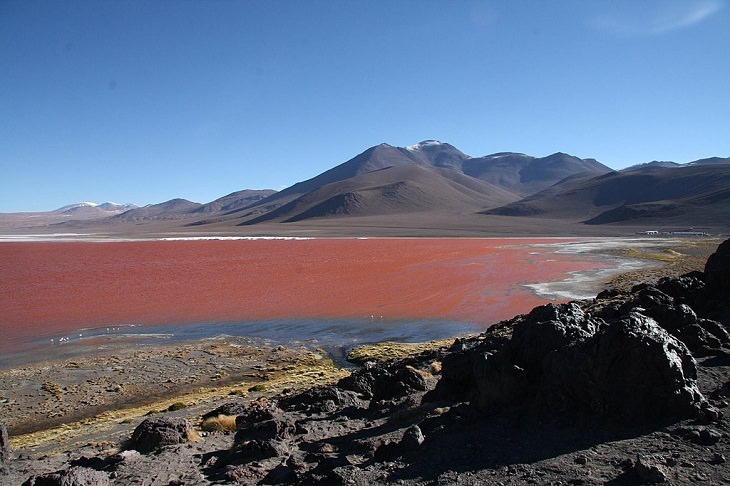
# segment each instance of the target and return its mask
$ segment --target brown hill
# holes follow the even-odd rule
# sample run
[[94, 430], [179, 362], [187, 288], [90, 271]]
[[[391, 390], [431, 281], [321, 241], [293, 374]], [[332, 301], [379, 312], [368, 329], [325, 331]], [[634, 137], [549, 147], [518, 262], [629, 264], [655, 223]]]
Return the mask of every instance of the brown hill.
[[201, 213], [205, 214], [210, 213], [225, 212], [231, 212], [240, 210], [257, 204], [266, 198], [276, 193], [276, 191], [267, 189], [265, 190], [255, 190], [248, 189], [237, 191], [210, 202], [194, 209], [192, 213]]
[[[534, 191], [547, 188], [567, 176], [582, 173], [601, 174], [611, 170], [592, 159], [584, 160], [560, 152], [540, 159], [521, 154], [499, 154], [478, 158], [471, 158], [451, 145], [433, 140], [428, 140], [408, 147], [396, 147], [386, 144], [372, 147], [350, 160], [303, 182], [298, 183], [267, 198], [236, 216], [237, 225], [251, 225], [271, 221], [296, 222], [310, 219], [337, 216], [367, 216], [449, 210], [473, 214], [479, 209], [503, 205]], [[197, 222], [193, 225], [222, 222], [221, 218]]]
[[509, 191], [449, 169], [417, 164], [399, 164], [358, 175], [345, 180], [323, 185], [267, 213], [242, 223], [248, 225], [274, 220], [285, 222], [293, 222], [330, 216], [370, 216], [384, 214], [417, 212], [435, 209], [448, 209], [473, 212], [485, 205], [496, 205], [516, 200], [517, 196]]
[[499, 208], [485, 210], [483, 214], [510, 216], [540, 216], [565, 219], [590, 224], [625, 223], [659, 223], [689, 226], [707, 225], [716, 226], [730, 216], [730, 164], [708, 163], [692, 163], [674, 167], [651, 164], [595, 177], [580, 175], [569, 178], [545, 190]]
[[162, 203], [149, 205], [127, 211], [111, 218], [114, 220], [122, 222], [137, 222], [162, 219], [169, 220], [173, 220], [182, 219], [188, 217], [204, 205], [184, 199], [177, 198]]

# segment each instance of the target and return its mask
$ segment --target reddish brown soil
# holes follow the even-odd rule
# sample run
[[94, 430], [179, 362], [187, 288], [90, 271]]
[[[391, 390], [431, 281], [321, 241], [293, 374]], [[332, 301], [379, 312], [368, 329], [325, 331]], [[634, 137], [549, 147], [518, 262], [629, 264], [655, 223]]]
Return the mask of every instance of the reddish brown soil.
[[513, 245], [541, 242], [535, 239], [316, 239], [302, 240], [170, 241], [0, 243], [0, 330], [6, 343], [22, 338], [91, 327], [130, 323], [153, 324], [236, 321], [273, 318], [305, 317], [448, 318], [490, 323], [527, 311], [542, 302], [520, 284], [562, 279], [566, 272], [600, 267], [600, 263], [587, 257], [554, 254], [549, 248], [526, 248]]

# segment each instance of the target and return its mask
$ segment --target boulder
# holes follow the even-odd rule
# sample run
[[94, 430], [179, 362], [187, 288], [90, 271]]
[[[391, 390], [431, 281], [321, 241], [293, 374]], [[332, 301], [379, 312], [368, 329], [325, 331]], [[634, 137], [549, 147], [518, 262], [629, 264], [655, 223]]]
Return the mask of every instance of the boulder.
[[662, 483], [668, 481], [668, 469], [665, 464], [665, 460], [662, 456], [654, 454], [638, 454], [634, 466], [635, 470], [639, 478], [643, 481], [649, 483]]
[[586, 388], [578, 394], [587, 394], [591, 402], [584, 405], [596, 406], [607, 415], [628, 423], [636, 423], [672, 420], [694, 416], [699, 412], [704, 399], [697, 385], [697, 373], [696, 362], [685, 345], [665, 331], [651, 318], [636, 313], [607, 327], [591, 342], [584, 345], [583, 352], [576, 354], [584, 359], [575, 365], [584, 373], [577, 384]]
[[416, 370], [409, 366], [398, 367], [394, 369], [381, 365], [373, 365], [359, 370], [340, 380], [337, 385], [341, 389], [357, 392], [363, 399], [382, 400], [398, 399], [418, 391], [425, 391], [427, 388], [425, 378]]
[[282, 440], [290, 438], [296, 433], [296, 426], [293, 419], [276, 406], [272, 401], [265, 404], [255, 404], [236, 417], [236, 425], [237, 431], [234, 440], [234, 444], [239, 444], [251, 440]]
[[716, 251], [707, 260], [704, 270], [704, 276], [709, 292], [717, 296], [727, 296], [730, 292], [730, 238], [719, 245]]
[[690, 292], [681, 289], [693, 282], [698, 282], [697, 279], [685, 276], [678, 279], [663, 279], [656, 287], [646, 284], [642, 284], [634, 287], [634, 292], [624, 305], [626, 315], [633, 310], [639, 310], [644, 314], [654, 319], [659, 325], [684, 343], [693, 353], [706, 354], [711, 350], [719, 348], [730, 343], [730, 336], [723, 326], [716, 322], [708, 319], [699, 318], [695, 311], [687, 302], [692, 302], [701, 307], [704, 296], [701, 291], [705, 285], [695, 285], [696, 291]]
[[74, 466], [69, 469], [31, 477], [22, 484], [22, 486], [109, 486], [110, 482], [107, 474], [103, 472], [88, 468]]
[[228, 402], [205, 414], [202, 417], [203, 420], [210, 418], [216, 417], [221, 415], [230, 416], [236, 416], [243, 413], [247, 410], [247, 406], [243, 403], [239, 402]]
[[418, 449], [425, 440], [425, 438], [419, 426], [417, 425], [412, 425], [405, 431], [403, 436], [399, 444], [406, 451], [414, 450]]
[[[696, 364], [688, 348], [649, 317], [636, 312], [608, 321], [592, 317], [584, 312], [577, 303], [537, 307], [530, 314], [516, 318], [512, 340], [496, 352], [485, 352], [477, 346], [443, 361], [443, 375], [434, 393], [424, 398], [446, 399], [445, 390], [468, 386], [471, 404], [484, 413], [493, 414], [508, 409], [531, 409], [552, 415], [597, 414], [627, 423], [663, 422], [699, 415], [705, 400], [697, 387]], [[688, 307], [681, 305], [674, 308], [679, 320], [700, 322]], [[647, 289], [646, 295], [662, 303], [670, 302], [658, 291]]]
[[186, 419], [178, 418], [164, 418], [150, 418], [146, 419], [136, 427], [128, 443], [128, 449], [133, 449], [145, 454], [158, 450], [165, 446], [185, 443], [191, 440], [196, 436], [192, 426]]
[[365, 367], [357, 370], [350, 375], [338, 381], [337, 386], [342, 389], [357, 392], [363, 399], [370, 400], [377, 393], [378, 383], [382, 383], [387, 380], [392, 376], [391, 372], [383, 365], [368, 363]]
[[686, 346], [663, 329], [653, 319], [634, 312], [628, 317], [608, 325], [592, 339], [554, 352], [546, 359], [544, 375], [537, 394], [542, 407], [554, 413], [593, 413], [611, 417], [626, 424], [669, 421], [698, 415], [704, 400], [697, 386], [696, 363]]
[[585, 314], [576, 301], [564, 304], [550, 304], [534, 308], [525, 318], [515, 323], [512, 339], [505, 349], [512, 361], [526, 372], [531, 380], [537, 380], [542, 371], [542, 362], [549, 353], [568, 345], [582, 342], [592, 337], [600, 328], [602, 321], [596, 320]]
[[666, 277], [659, 280], [656, 285], [659, 290], [672, 297], [676, 303], [684, 303], [694, 308], [705, 288], [704, 275], [702, 272], [691, 272], [676, 278]]
[[329, 413], [349, 407], [361, 407], [363, 403], [356, 392], [349, 390], [344, 390], [335, 386], [328, 385], [326, 386], [320, 386], [306, 390], [298, 394], [279, 399], [278, 403], [281, 408], [286, 411], [301, 411], [310, 414]]
[[255, 439], [236, 444], [235, 449], [238, 458], [247, 462], [276, 457], [282, 457], [288, 453], [288, 448], [284, 442], [275, 440], [265, 440]]

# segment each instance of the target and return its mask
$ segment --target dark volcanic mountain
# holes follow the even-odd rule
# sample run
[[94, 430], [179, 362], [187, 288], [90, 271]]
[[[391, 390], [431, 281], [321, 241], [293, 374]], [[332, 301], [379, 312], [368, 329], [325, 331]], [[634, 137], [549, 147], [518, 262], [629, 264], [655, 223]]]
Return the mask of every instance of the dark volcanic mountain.
[[369, 216], [383, 214], [406, 213], [439, 209], [447, 209], [473, 212], [486, 205], [490, 206], [515, 200], [515, 194], [491, 184], [464, 175], [456, 171], [427, 165], [411, 164], [400, 164], [353, 176], [344, 180], [326, 184], [290, 201], [274, 210], [243, 223], [254, 224], [264, 221], [277, 220], [284, 222], [294, 222], [312, 218], [330, 216]]
[[238, 216], [242, 224], [249, 225], [267, 221], [291, 222], [330, 216], [366, 216], [439, 210], [449, 210], [472, 213], [484, 208], [504, 205], [532, 192], [546, 188], [570, 175], [588, 173], [594, 175], [610, 172], [609, 168], [591, 159], [585, 160], [561, 153], [542, 158], [531, 157], [523, 154], [499, 154], [478, 158], [471, 158], [451, 145], [433, 140], [428, 140], [405, 148], [382, 144], [369, 149], [350, 160], [312, 178], [289, 187], [264, 200], [252, 210]]
[[268, 199], [266, 203], [275, 203], [279, 201], [287, 202], [297, 197], [318, 189], [323, 186], [342, 181], [364, 174], [395, 166], [406, 165], [429, 165], [439, 167], [460, 167], [462, 161], [469, 158], [452, 146], [433, 141], [427, 141], [420, 144], [406, 148], [394, 147], [387, 144], [381, 144], [370, 148], [353, 158], [308, 180], [293, 185], [279, 192]]
[[683, 165], [648, 164], [596, 177], [573, 176], [545, 190], [499, 208], [487, 210], [484, 214], [508, 216], [538, 216], [566, 219], [593, 224], [628, 222], [639, 223], [670, 223], [696, 225], [715, 225], [719, 222], [727, 221], [730, 214], [730, 159], [706, 159]]

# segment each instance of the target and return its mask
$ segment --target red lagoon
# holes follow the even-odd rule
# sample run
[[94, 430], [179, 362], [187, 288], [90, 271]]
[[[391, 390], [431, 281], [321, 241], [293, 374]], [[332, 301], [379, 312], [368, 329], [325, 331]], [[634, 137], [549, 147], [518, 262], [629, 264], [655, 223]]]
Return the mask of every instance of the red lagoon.
[[442, 318], [488, 324], [520, 314], [546, 301], [534, 295], [524, 284], [563, 280], [569, 272], [602, 268], [600, 261], [587, 255], [560, 255], [553, 246], [527, 246], [556, 240], [516, 239], [312, 239], [304, 240], [212, 240], [112, 242], [16, 242], [0, 244], [0, 331], [7, 342], [86, 328], [135, 323], [149, 325], [241, 321], [290, 318], [371, 318], [397, 319]]

